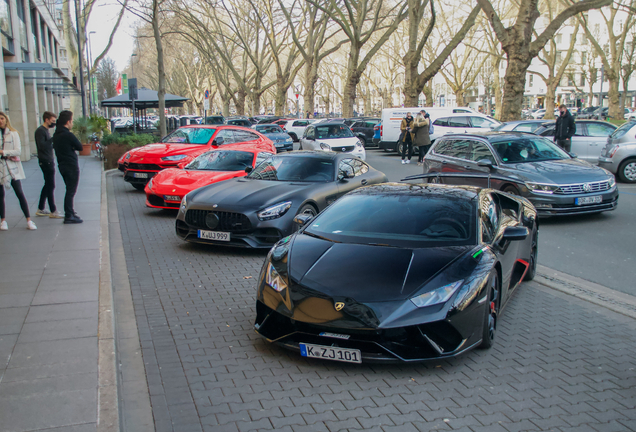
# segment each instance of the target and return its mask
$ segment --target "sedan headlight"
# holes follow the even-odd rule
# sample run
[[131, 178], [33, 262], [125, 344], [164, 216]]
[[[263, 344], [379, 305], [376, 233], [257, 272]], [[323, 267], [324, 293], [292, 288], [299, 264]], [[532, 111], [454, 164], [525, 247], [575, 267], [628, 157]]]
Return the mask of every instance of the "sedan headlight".
[[560, 187], [557, 185], [526, 182], [525, 184], [528, 189], [533, 192], [547, 194], [552, 194]]
[[287, 143], [293, 143], [293, 139], [291, 137], [289, 138], [288, 138], [284, 141]]
[[616, 184], [616, 180], [614, 176], [612, 175], [610, 175], [610, 177], [608, 179], [609, 188], [611, 188], [615, 186]]
[[331, 148], [328, 144], [322, 143], [320, 143], [320, 145], [321, 149], [329, 151], [331, 150]]
[[280, 292], [286, 288], [287, 288], [287, 284], [277, 271], [275, 269], [271, 262], [267, 266], [265, 277], [265, 283], [273, 289], [278, 292]]
[[169, 156], [161, 158], [162, 161], [178, 161], [183, 159], [187, 157], [187, 155], [176, 155], [172, 156]]
[[362, 141], [358, 140], [358, 142], [356, 142], [355, 146], [360, 148], [364, 148]]
[[410, 299], [415, 306], [419, 308], [438, 304], [443, 303], [449, 300], [450, 298], [462, 284], [464, 280], [460, 280], [425, 293]]
[[292, 202], [288, 201], [289, 202], [283, 202], [267, 208], [257, 213], [258, 218], [262, 221], [270, 220], [282, 217], [287, 211], [291, 208]]

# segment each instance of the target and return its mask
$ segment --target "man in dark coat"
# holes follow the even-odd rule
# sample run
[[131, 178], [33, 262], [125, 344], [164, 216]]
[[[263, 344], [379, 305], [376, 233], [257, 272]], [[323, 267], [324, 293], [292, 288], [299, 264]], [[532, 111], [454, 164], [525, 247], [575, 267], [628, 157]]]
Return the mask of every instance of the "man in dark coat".
[[[55, 169], [54, 154], [52, 146], [52, 141], [48, 130], [55, 124], [57, 116], [53, 112], [46, 111], [43, 115], [43, 123], [35, 130], [35, 138], [38, 156], [38, 162], [43, 174], [44, 180], [44, 184], [41, 193], [36, 216], [48, 216], [51, 218], [62, 218], [56, 207], [54, 198], [55, 180]], [[48, 201], [50, 211], [45, 210], [45, 206]]]
[[74, 197], [78, 188], [80, 174], [77, 151], [82, 151], [82, 145], [75, 135], [69, 131], [73, 125], [73, 112], [65, 110], [61, 112], [58, 118], [55, 132], [53, 138], [53, 147], [55, 151], [58, 163], [58, 167], [66, 186], [66, 193], [64, 201], [64, 224], [81, 223], [84, 221], [74, 212]]
[[575, 123], [573, 117], [565, 105], [561, 104], [559, 107], [560, 114], [556, 121], [554, 140], [558, 146], [567, 152], [571, 152], [571, 138], [575, 135], [576, 129]]

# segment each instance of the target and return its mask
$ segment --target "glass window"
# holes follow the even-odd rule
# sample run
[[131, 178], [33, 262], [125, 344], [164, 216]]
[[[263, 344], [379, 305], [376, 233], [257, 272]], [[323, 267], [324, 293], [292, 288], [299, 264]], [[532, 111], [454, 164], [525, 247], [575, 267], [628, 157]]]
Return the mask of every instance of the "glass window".
[[240, 130], [233, 130], [235, 142], [245, 142], [254, 141], [259, 139], [259, 136], [254, 133], [248, 131]]
[[222, 171], [240, 171], [245, 170], [246, 167], [251, 167], [254, 156], [252, 152], [234, 151], [212, 151], [203, 154], [194, 159], [191, 163], [186, 166], [186, 169], [197, 170]]
[[498, 225], [498, 211], [495, 203], [490, 194], [484, 194], [481, 199], [480, 208], [481, 232], [483, 242], [488, 243], [492, 242], [497, 231]]
[[304, 232], [323, 237], [333, 241], [363, 244], [386, 244], [399, 247], [425, 247], [474, 244], [474, 229], [476, 222], [474, 201], [461, 197], [445, 196], [434, 194], [414, 194], [410, 191], [396, 194], [356, 193], [341, 198], [321, 213]]
[[471, 152], [470, 150], [469, 160], [477, 162], [485, 159], [494, 164], [496, 163], [494, 156], [486, 144], [476, 141], [472, 141]]
[[256, 126], [255, 130], [260, 133], [265, 134], [284, 133], [282, 129], [277, 125], [266, 125], [260, 126]]
[[470, 119], [473, 127], [480, 128], [490, 128], [491, 126], [495, 126], [496, 123], [486, 118], [474, 116], [473, 115]]
[[377, 121], [366, 121], [365, 124], [367, 128], [372, 128], [376, 126], [379, 122], [379, 120], [375, 120]]
[[9, 0], [0, 1], [0, 31], [2, 34], [2, 44], [3, 48], [12, 53], [14, 50], [12, 29], [11, 12]]
[[309, 127], [306, 129], [305, 136], [306, 138], [310, 140], [314, 140], [315, 138], [315, 132], [313, 127]]
[[221, 137], [224, 139], [223, 145], [230, 144], [232, 144], [236, 142], [234, 134], [234, 131], [230, 129], [224, 129], [219, 131], [215, 138], [215, 139]]
[[262, 163], [249, 174], [248, 178], [261, 180], [274, 181], [309, 182], [324, 183], [334, 181], [334, 161], [315, 157], [297, 157], [273, 156]]
[[224, 124], [224, 118], [221, 116], [210, 116], [205, 118], [205, 124], [209, 125], [213, 125]]
[[349, 127], [343, 124], [339, 124], [335, 125], [323, 126], [319, 126], [315, 127], [317, 139], [325, 139], [344, 138], [353, 137], [353, 133]]
[[272, 156], [272, 153], [266, 152], [259, 152], [256, 156], [255, 167]]
[[181, 127], [168, 135], [160, 142], [169, 143], [198, 144], [207, 144], [216, 130], [215, 129], [201, 128], [195, 128]]
[[513, 130], [517, 132], [527, 132], [531, 133], [532, 132], [536, 129], [538, 125], [533, 123], [524, 123], [517, 125]]
[[597, 137], [606, 137], [612, 134], [615, 129], [611, 127], [600, 123], [587, 123], [586, 126], [587, 126], [588, 136]]
[[359, 160], [355, 159], [346, 159], [341, 161], [339, 167], [339, 174], [346, 172], [352, 172], [354, 176], [359, 176], [368, 172], [369, 166], [365, 163]]
[[465, 128], [471, 127], [467, 117], [449, 117], [448, 120], [448, 126], [451, 127], [467, 127]]
[[453, 108], [453, 113], [470, 113], [471, 111], [467, 109], [463, 108], [455, 108], [454, 110]]
[[541, 161], [550, 160], [557, 160], [570, 159], [569, 155], [549, 140], [542, 138], [523, 137], [523, 138], [507, 141], [495, 142], [491, 143], [497, 153], [504, 163], [520, 163]]
[[433, 125], [438, 126], [448, 126], [448, 118], [437, 118], [433, 123]]
[[546, 128], [543, 131], [539, 132], [540, 136], [544, 136], [553, 137], [555, 134], [555, 130], [554, 126], [550, 126]]
[[470, 140], [446, 140], [441, 143], [435, 147], [435, 153], [447, 156], [464, 159], [469, 159], [469, 154]]
[[360, 174], [355, 173], [354, 163], [354, 159], [345, 159], [340, 162], [338, 169], [338, 176], [341, 177], [350, 178]]

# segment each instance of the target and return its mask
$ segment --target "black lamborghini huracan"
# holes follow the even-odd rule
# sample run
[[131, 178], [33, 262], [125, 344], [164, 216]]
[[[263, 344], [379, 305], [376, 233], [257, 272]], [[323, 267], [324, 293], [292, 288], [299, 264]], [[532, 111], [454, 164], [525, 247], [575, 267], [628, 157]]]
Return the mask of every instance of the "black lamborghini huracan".
[[314, 216], [343, 195], [359, 187], [387, 182], [386, 176], [351, 154], [319, 151], [298, 151], [282, 153], [271, 157], [259, 165], [246, 177], [228, 180], [197, 189], [187, 194], [182, 200], [176, 222], [176, 234], [184, 240], [201, 243], [256, 248], [270, 248], [279, 240], [295, 231], [293, 220], [296, 215], [303, 214]]
[[490, 189], [432, 184], [387, 183], [358, 189], [343, 197], [318, 216], [299, 215], [294, 220], [304, 228], [278, 242], [269, 253], [258, 282], [255, 329], [268, 340], [298, 351], [304, 356], [349, 362], [376, 361], [416, 361], [455, 356], [477, 346], [488, 348], [493, 343], [500, 313], [521, 281], [532, 279], [536, 271], [538, 227], [535, 208], [524, 198]]

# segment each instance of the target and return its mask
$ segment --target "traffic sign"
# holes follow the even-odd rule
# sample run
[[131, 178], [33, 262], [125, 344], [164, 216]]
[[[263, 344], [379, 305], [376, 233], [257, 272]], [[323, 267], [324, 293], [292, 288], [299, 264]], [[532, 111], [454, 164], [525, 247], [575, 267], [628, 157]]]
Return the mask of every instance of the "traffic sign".
[[205, 99], [209, 99], [209, 90], [206, 89], [204, 93], [204, 95]]
[[205, 98], [204, 101], [204, 110], [209, 110], [210, 108], [210, 102], [209, 98]]
[[299, 95], [297, 92], [295, 95], [296, 99], [299, 99]]

